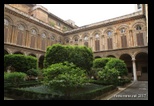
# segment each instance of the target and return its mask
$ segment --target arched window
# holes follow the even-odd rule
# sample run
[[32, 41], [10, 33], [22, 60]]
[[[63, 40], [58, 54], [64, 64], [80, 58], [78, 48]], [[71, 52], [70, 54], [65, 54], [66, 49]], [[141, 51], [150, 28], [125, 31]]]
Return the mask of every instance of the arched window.
[[98, 51], [100, 50], [100, 45], [99, 34], [96, 34], [95, 37], [96, 38], [95, 43], [95, 50]]
[[141, 9], [142, 5], [141, 4], [137, 4], [137, 9]]
[[112, 38], [111, 37], [112, 33], [113, 32], [109, 31], [107, 33], [108, 36], [107, 41], [108, 49], [112, 49], [113, 48], [112, 43]]
[[88, 36], [85, 36], [84, 39], [84, 41], [88, 41]]
[[136, 28], [136, 30], [141, 30], [142, 29], [140, 25], [137, 25]]
[[107, 32], [108, 37], [110, 37], [112, 34], [112, 32], [110, 31]]
[[[9, 31], [8, 27], [4, 27], [4, 42], [7, 42], [8, 35], [8, 31]], [[4, 25], [8, 26], [9, 25], [9, 21], [8, 20], [4, 18]]]
[[88, 36], [85, 36], [84, 39], [84, 45], [88, 47]]
[[20, 24], [18, 25], [18, 29], [23, 31], [24, 30], [24, 26]]
[[121, 33], [125, 33], [125, 28], [122, 28], [121, 31]]
[[55, 41], [53, 40], [55, 40], [55, 36], [53, 35], [51, 35], [51, 40]]
[[19, 30], [18, 32], [17, 39], [17, 45], [22, 45], [23, 40], [24, 32], [23, 32], [25, 28], [24, 27], [22, 24], [20, 24], [17, 26]]
[[33, 29], [31, 30], [31, 34], [36, 35], [36, 31], [37, 30]]
[[4, 18], [4, 24], [8, 26], [9, 25], [9, 21], [8, 20]]
[[68, 43], [69, 43], [69, 39], [66, 39], [65, 42]]
[[44, 33], [42, 33], [42, 38], [46, 38], [46, 34]]
[[[45, 50], [45, 39], [42, 39], [42, 45], [41, 49], [44, 50]], [[41, 38], [46, 38], [46, 34], [44, 33], [43, 32], [41, 36], [43, 37]]]

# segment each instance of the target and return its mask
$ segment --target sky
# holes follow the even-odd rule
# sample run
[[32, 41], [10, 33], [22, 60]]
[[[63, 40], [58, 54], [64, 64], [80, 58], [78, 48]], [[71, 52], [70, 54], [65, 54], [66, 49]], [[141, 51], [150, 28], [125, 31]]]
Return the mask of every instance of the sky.
[[47, 8], [49, 12], [55, 15], [65, 21], [66, 20], [70, 19], [75, 22], [76, 25], [80, 27], [86, 25], [102, 21], [113, 18], [121, 16], [135, 12], [135, 4], [39, 4], [37, 5], [41, 5], [46, 8]]

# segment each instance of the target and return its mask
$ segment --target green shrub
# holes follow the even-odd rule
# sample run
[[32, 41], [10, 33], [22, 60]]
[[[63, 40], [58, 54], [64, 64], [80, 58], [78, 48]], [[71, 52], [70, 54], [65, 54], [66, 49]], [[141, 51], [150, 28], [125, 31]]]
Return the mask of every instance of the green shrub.
[[110, 61], [110, 58], [96, 58], [93, 62], [93, 68], [105, 68], [107, 62]]
[[67, 97], [71, 96], [70, 95], [70, 91], [76, 89], [77, 87], [81, 87], [87, 80], [86, 73], [85, 75], [85, 70], [83, 70], [77, 67], [72, 63], [64, 62], [66, 63], [61, 63], [53, 64], [42, 72], [45, 72], [43, 73], [44, 77], [43, 83], [48, 86], [54, 89], [58, 89], [63, 92], [64, 92]]
[[37, 77], [39, 73], [37, 69], [30, 69], [25, 73], [29, 76], [33, 76]]
[[89, 48], [85, 46], [73, 46], [67, 45], [55, 44], [53, 45], [48, 47], [46, 52], [44, 60], [44, 64], [45, 68], [46, 68], [51, 65], [57, 63], [61, 63], [67, 61], [71, 63], [71, 62], [75, 64], [76, 66], [81, 68], [87, 71], [89, 71], [92, 66], [93, 57], [93, 53], [91, 49], [92, 48]]
[[27, 56], [19, 54], [8, 54], [10, 55], [5, 55], [4, 58], [4, 65], [5, 69], [8, 69], [6, 68], [10, 66], [12, 67], [16, 70], [13, 71], [23, 72], [27, 72], [26, 71], [33, 68], [36, 69], [37, 67], [37, 58], [32, 56]]
[[19, 72], [13, 72], [11, 73], [4, 73], [4, 81], [6, 81], [12, 84], [13, 86], [18, 87], [20, 83], [24, 81], [26, 79], [27, 75], [25, 73]]
[[110, 69], [115, 68], [118, 72], [119, 70], [119, 75], [122, 76], [124, 76], [128, 74], [127, 68], [126, 65], [123, 60], [122, 60], [115, 58], [111, 58], [109, 62], [108, 61], [105, 67], [105, 68]]
[[103, 84], [107, 85], [114, 84], [112, 85], [117, 85], [118, 81], [119, 71], [118, 72], [115, 68], [109, 69], [106, 68], [102, 71], [100, 71], [98, 72], [99, 80], [101, 80]]

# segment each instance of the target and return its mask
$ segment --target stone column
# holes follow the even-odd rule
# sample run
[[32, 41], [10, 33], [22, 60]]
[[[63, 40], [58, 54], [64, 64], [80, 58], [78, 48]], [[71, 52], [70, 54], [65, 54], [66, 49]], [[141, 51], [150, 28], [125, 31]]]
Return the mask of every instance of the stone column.
[[133, 71], [134, 81], [137, 81], [136, 68], [135, 58], [132, 58]]

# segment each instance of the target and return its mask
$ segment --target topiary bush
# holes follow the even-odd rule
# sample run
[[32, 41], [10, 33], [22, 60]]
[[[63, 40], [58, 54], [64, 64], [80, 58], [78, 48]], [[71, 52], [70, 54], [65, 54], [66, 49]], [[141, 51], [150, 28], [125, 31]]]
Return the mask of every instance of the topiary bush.
[[128, 72], [126, 65], [123, 60], [122, 60], [115, 58], [111, 58], [109, 62], [108, 61], [105, 67], [105, 68], [110, 69], [115, 68], [118, 72], [119, 70], [119, 76], [122, 76], [120, 77], [125, 76], [129, 73]]
[[33, 68], [36, 69], [37, 67], [37, 58], [32, 56], [27, 56], [19, 54], [8, 54], [10, 55], [5, 55], [4, 58], [4, 66], [7, 71], [7, 67], [11, 66], [12, 67], [16, 70], [13, 71], [23, 72], [27, 72], [26, 71]]
[[58, 63], [64, 62], [67, 61], [71, 63], [71, 62], [76, 65], [76, 66], [81, 68], [87, 71], [89, 71], [92, 66], [93, 58], [93, 53], [91, 49], [92, 48], [85, 47], [87, 46], [73, 46], [67, 45], [55, 44], [53, 45], [48, 47], [46, 52], [44, 60], [44, 64], [45, 68], [46, 68], [53, 64]]

